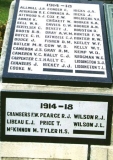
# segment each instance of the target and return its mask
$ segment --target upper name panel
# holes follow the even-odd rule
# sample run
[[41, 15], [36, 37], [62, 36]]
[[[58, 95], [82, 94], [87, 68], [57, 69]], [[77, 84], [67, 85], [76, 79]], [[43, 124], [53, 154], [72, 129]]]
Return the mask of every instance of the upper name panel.
[[12, 27], [11, 32], [11, 40], [9, 43], [3, 77], [3, 81], [12, 81], [16, 79], [20, 79], [20, 81], [24, 81], [23, 83], [31, 80], [31, 82], [39, 83], [44, 80], [46, 84], [46, 82], [52, 81], [56, 80], [60, 85], [63, 82], [76, 83], [86, 82], [106, 84], [112, 82], [111, 73], [111, 68], [109, 60], [108, 48], [107, 44], [105, 31], [103, 26], [105, 22], [102, 22], [103, 11], [102, 4], [82, 3], [77, 3], [38, 1], [19, 1], [16, 5], [14, 15]]

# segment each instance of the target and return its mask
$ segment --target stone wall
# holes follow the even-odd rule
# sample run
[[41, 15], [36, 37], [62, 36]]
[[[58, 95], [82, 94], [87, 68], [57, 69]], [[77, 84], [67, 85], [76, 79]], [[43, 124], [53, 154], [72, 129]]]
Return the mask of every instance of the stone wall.
[[[69, 144], [62, 144], [56, 143], [58, 144], [48, 143], [44, 143], [14, 142], [0, 142], [0, 159], [3, 160], [40, 160], [38, 159], [45, 160], [95, 160], [113, 160], [113, 125], [112, 123], [111, 141], [111, 145], [109, 146], [90, 145], [86, 144], [87, 145]], [[12, 19], [15, 3], [16, 2], [12, 2], [8, 21], [2, 50], [2, 54], [0, 66], [0, 90], [15, 91], [31, 91], [29, 90], [34, 91], [57, 92], [61, 92], [76, 93], [85, 93], [85, 92], [89, 94], [108, 94], [113, 95], [113, 88], [100, 88], [94, 87], [96, 88], [86, 87], [88, 88], [83, 87], [79, 87], [59, 86], [52, 86], [42, 85], [22, 84], [13, 84], [7, 83], [3, 84], [1, 78], [4, 63], [6, 51], [8, 43], [10, 30]]]

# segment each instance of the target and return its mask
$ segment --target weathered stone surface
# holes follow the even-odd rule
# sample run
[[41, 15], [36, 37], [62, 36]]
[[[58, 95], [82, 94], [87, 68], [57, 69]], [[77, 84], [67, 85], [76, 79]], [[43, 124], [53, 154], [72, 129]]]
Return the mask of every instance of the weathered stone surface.
[[107, 33], [108, 39], [109, 49], [111, 57], [112, 73], [113, 71], [113, 44], [112, 46], [113, 40], [113, 26], [112, 28], [113, 22], [113, 4], [106, 4], [104, 5], [105, 13], [105, 17], [106, 23]]
[[1, 81], [2, 70], [3, 72], [4, 63], [6, 52], [6, 50], [8, 45], [10, 30], [12, 22], [13, 14], [14, 13], [15, 1], [12, 1], [9, 12], [9, 16], [8, 19], [5, 33], [4, 38], [4, 42], [3, 43], [1, 56], [0, 63], [0, 79]]
[[108, 150], [108, 160], [113, 160], [113, 147], [109, 147]]
[[107, 160], [107, 147], [99, 146], [91, 146], [91, 149], [90, 160]]
[[87, 152], [88, 146], [86, 145], [68, 144], [61, 144], [37, 143], [16, 143], [18, 142], [13, 143], [7, 142], [3, 142], [1, 145], [2, 149], [1, 150], [1, 157], [12, 157], [29, 158], [33, 158], [52, 159], [63, 159], [80, 160], [87, 160]]
[[[112, 121], [111, 133], [111, 145], [113, 145], [113, 123]], [[113, 118], [112, 119], [113, 121]]]

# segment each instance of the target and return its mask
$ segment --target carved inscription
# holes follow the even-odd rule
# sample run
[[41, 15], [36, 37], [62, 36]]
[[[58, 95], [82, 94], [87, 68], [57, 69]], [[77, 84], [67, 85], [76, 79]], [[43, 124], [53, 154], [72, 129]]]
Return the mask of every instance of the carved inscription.
[[[107, 77], [104, 51], [100, 13], [99, 5], [97, 4], [62, 3], [56, 2], [44, 2], [28, 1], [27, 3], [24, 1], [20, 1], [17, 17], [12, 46], [10, 59], [9, 64], [8, 72], [13, 73], [20, 73], [39, 74], [66, 75], [71, 76], [94, 77], [99, 77], [103, 78]], [[39, 5], [36, 4], [39, 3]]]
[[58, 137], [89, 138], [105, 139], [106, 137], [107, 116], [108, 102], [86, 101], [81, 101], [61, 100], [41, 99], [11, 98], [7, 98], [6, 103], [6, 113], [5, 118], [6, 116], [5, 127], [5, 134], [8, 135], [22, 135], [37, 136]]

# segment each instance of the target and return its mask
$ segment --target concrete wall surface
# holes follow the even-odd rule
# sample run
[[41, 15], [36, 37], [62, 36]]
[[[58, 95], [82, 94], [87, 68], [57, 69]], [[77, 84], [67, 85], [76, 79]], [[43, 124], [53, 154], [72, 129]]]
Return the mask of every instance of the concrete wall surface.
[[[87, 145], [77, 144], [60, 144], [54, 143], [56, 144], [50, 143], [41, 143], [21, 142], [0, 142], [0, 160], [51, 160], [100, 160], [113, 160], [113, 122], [112, 124], [111, 141], [111, 145], [109, 146], [102, 146], [92, 145], [90, 146], [86, 144]], [[82, 87], [56, 86], [37, 85], [27, 84], [16, 84], [2, 83], [2, 71], [3, 69], [6, 52], [7, 47], [9, 39], [10, 27], [11, 27], [12, 19], [14, 11], [15, 1], [13, 1], [11, 5], [10, 10], [9, 17], [5, 34], [3, 46], [2, 51], [2, 55], [0, 65], [0, 90], [14, 91], [18, 90], [19, 91], [39, 91], [44, 92], [42, 91], [49, 92], [55, 92], [80, 93], [97, 94], [106, 95], [104, 94], [113, 95], [113, 87], [111, 88], [100, 88], [94, 87], [96, 88], [88, 87]]]

